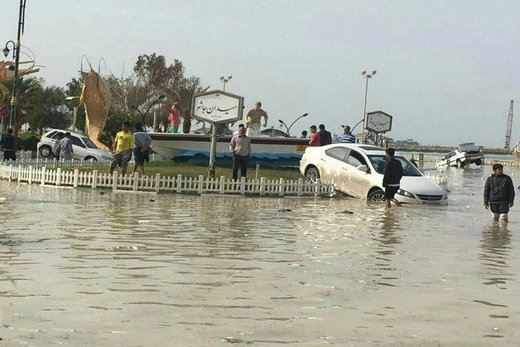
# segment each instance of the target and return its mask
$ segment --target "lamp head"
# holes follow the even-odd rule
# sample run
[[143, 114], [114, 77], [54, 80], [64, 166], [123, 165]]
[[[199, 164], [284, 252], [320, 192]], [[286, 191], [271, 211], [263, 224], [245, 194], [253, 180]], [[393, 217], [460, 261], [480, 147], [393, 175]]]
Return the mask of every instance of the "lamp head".
[[277, 120], [280, 122], [278, 123], [284, 124], [284, 123], [281, 119]]
[[10, 51], [8, 47], [6, 45], [5, 48], [3, 50], [4, 57], [7, 57], [8, 56]]
[[375, 70], [373, 70], [372, 73], [372, 75], [375, 75], [377, 71]]
[[364, 76], [365, 74], [366, 76], [367, 71], [365, 70], [360, 73]]
[[301, 117], [305, 117], [308, 116], [308, 113], [304, 113]]

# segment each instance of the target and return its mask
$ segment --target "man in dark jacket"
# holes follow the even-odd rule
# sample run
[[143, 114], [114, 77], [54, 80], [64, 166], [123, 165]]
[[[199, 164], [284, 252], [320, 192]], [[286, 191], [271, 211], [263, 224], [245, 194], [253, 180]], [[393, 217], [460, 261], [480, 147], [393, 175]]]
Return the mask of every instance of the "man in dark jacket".
[[515, 194], [514, 190], [514, 186], [511, 178], [503, 173], [503, 164], [493, 164], [493, 174], [486, 179], [484, 190], [484, 206], [486, 209], [490, 209], [493, 214], [493, 220], [497, 221], [501, 219], [507, 222], [509, 209], [513, 206]]
[[330, 132], [326, 130], [324, 125], [320, 123], [319, 128], [320, 146], [328, 145], [332, 143], [332, 137]]
[[386, 148], [385, 155], [387, 160], [384, 171], [383, 183], [382, 184], [385, 189], [386, 208], [390, 208], [392, 200], [397, 206], [400, 206], [400, 202], [395, 199], [395, 195], [399, 189], [400, 185], [400, 181], [403, 175], [403, 171], [402, 167], [401, 162], [394, 158], [395, 150], [392, 148]]
[[15, 161], [16, 159], [16, 142], [15, 138], [13, 134], [12, 135], [13, 131], [10, 127], [7, 131], [7, 134], [3, 136], [0, 142], [4, 152], [4, 161], [12, 160]]

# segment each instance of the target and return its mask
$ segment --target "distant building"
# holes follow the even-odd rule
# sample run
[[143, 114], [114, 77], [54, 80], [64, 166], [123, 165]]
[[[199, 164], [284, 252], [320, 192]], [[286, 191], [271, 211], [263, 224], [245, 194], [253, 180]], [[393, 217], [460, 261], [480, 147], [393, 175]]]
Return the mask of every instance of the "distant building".
[[394, 143], [396, 145], [401, 145], [399, 146], [408, 145], [419, 145], [421, 144], [413, 139], [407, 139], [405, 140], [395, 140]]

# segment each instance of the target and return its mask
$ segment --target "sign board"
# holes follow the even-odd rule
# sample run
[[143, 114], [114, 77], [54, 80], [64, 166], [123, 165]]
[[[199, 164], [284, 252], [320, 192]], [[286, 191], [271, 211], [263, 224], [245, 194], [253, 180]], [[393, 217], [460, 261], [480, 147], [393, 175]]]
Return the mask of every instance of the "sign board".
[[384, 133], [390, 131], [392, 127], [392, 116], [384, 112], [380, 111], [373, 112], [367, 113], [366, 119], [366, 123], [365, 127], [366, 129], [375, 133]]
[[211, 123], [211, 124], [230, 123], [242, 119], [243, 113], [243, 97], [222, 91], [218, 90], [214, 90], [201, 94], [195, 95], [192, 102], [193, 118]]

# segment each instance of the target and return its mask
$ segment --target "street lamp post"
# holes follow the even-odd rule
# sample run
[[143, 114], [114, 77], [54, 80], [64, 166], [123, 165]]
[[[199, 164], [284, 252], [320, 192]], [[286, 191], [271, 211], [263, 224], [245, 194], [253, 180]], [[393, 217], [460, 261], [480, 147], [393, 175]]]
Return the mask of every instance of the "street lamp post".
[[363, 113], [363, 127], [365, 130], [366, 126], [366, 108], [367, 104], [368, 88], [368, 83], [369, 79], [373, 77], [376, 73], [378, 71], [374, 70], [371, 72], [367, 72], [365, 69], [363, 72], [362, 70], [362, 75], [366, 80], [364, 96]]
[[21, 47], [20, 41], [21, 35], [23, 31], [25, 18], [25, 6], [26, 0], [20, 0], [19, 11], [18, 27], [17, 34], [17, 40], [15, 44], [12, 40], [7, 42], [3, 51], [5, 58], [9, 53], [8, 43], [13, 43], [14, 45], [13, 58], [15, 62], [14, 77], [11, 100], [10, 121], [10, 127], [14, 127], [15, 132], [16, 134], [17, 101], [18, 87], [19, 65], [20, 45]]
[[225, 86], [227, 82], [232, 79], [232, 75], [227, 75], [229, 76], [222, 76], [221, 75], [220, 80], [223, 84], [223, 91], [225, 91]]
[[286, 130], [286, 137], [289, 137], [290, 135], [290, 130], [295, 123], [300, 119], [304, 117], [308, 116], [308, 113], [304, 113], [304, 114], [295, 119], [288, 127], [281, 119], [279, 119], [279, 123], [284, 126], [285, 126]]
[[[77, 126], [76, 128], [77, 118], [77, 114], [78, 110], [81, 105], [81, 103], [78, 105], [73, 107], [73, 113], [72, 124], [72, 128], [73, 132], [76, 132]], [[69, 101], [71, 100], [78, 99], [81, 97], [79, 96], [68, 96], [64, 99]]]

